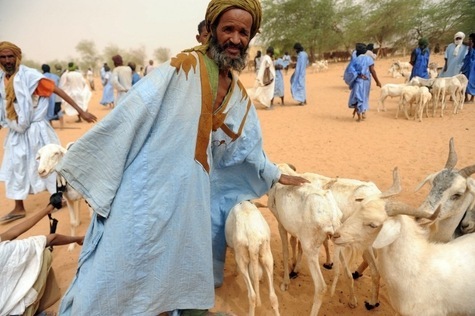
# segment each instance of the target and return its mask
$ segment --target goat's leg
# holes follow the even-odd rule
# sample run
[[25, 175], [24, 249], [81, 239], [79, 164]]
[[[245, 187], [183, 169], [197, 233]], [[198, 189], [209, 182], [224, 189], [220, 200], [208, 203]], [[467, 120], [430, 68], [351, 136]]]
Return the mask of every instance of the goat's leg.
[[324, 262], [323, 267], [330, 270], [333, 266], [333, 264], [329, 248], [329, 238], [328, 238], [323, 242], [324, 250], [325, 248], [326, 259], [325, 264]]
[[282, 291], [287, 291], [288, 288], [290, 283], [289, 272], [289, 256], [287, 231], [285, 229], [280, 223], [278, 226], [282, 244], [283, 262], [284, 273], [283, 277], [283, 281], [280, 287]]
[[365, 306], [367, 310], [373, 309], [379, 306], [379, 302], [378, 297], [379, 299], [380, 276], [376, 264], [376, 260], [372, 248], [367, 248], [363, 253], [363, 257], [368, 264], [371, 270], [372, 286], [372, 296], [370, 301], [365, 301]]
[[303, 251], [305, 252], [307, 259], [315, 290], [312, 308], [310, 316], [317, 316], [322, 303], [323, 298], [326, 288], [326, 284], [322, 275], [319, 263], [319, 247], [314, 247], [317, 245], [323, 243], [323, 239], [321, 242], [310, 241], [309, 244], [311, 245], [307, 245], [302, 242]]
[[352, 274], [349, 269], [347, 260], [346, 259], [343, 251], [340, 251], [340, 258], [344, 268], [344, 272], [349, 282], [349, 302], [348, 304], [350, 308], [354, 308], [357, 307], [357, 300], [354, 289], [354, 280]]
[[[76, 236], [76, 229], [79, 225], [79, 218], [78, 220], [79, 214], [79, 210], [78, 212], [79, 205], [79, 201], [77, 200], [71, 200], [66, 197], [65, 197], [69, 213], [70, 220], [71, 236]], [[75, 243], [71, 243], [68, 247], [68, 251], [72, 251], [75, 247]]]
[[293, 271], [296, 277], [302, 266], [303, 251], [302, 250], [301, 242], [297, 239], [296, 248], [296, 260], [294, 268], [293, 266]]
[[249, 253], [248, 249], [237, 249], [240, 247], [236, 247], [235, 251], [235, 255], [236, 263], [242, 275], [246, 285], [248, 291], [249, 309], [249, 316], [255, 316], [256, 298], [256, 293], [253, 287], [249, 271], [249, 264], [250, 260]]
[[269, 286], [269, 296], [272, 308], [275, 316], [280, 316], [278, 299], [276, 295], [274, 287], [273, 272], [273, 259], [270, 244], [268, 240], [261, 245], [260, 254], [260, 259], [266, 273]]

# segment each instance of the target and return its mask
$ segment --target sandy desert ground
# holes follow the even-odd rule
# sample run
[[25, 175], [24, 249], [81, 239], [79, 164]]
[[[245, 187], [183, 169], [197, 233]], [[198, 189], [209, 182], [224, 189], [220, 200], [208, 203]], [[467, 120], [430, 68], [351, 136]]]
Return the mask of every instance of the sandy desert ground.
[[[447, 158], [449, 138], [454, 137], [458, 160], [458, 169], [474, 163], [475, 147], [475, 104], [466, 104], [461, 114], [452, 115], [448, 109], [443, 118], [438, 116], [426, 118], [421, 122], [400, 118], [394, 119], [398, 99], [387, 99], [387, 112], [376, 112], [380, 89], [372, 84], [370, 110], [365, 121], [356, 122], [347, 106], [349, 91], [342, 79], [345, 63], [330, 63], [329, 69], [318, 73], [312, 73], [310, 69], [307, 74], [308, 102], [307, 106], [296, 106], [297, 102], [291, 99], [289, 81], [292, 70], [285, 76], [286, 92], [286, 105], [280, 105], [278, 100], [273, 110], [258, 109], [263, 132], [265, 149], [272, 162], [292, 162], [301, 172], [314, 172], [333, 177], [342, 177], [373, 181], [383, 190], [389, 187], [392, 181], [391, 172], [397, 165], [402, 179], [403, 192], [399, 195], [399, 199], [414, 206], [420, 204], [430, 188], [426, 187], [414, 193], [415, 186], [428, 175], [443, 168]], [[282, 292], [279, 288], [282, 278], [283, 268], [281, 244], [275, 219], [267, 208], [260, 208], [272, 229], [272, 249], [275, 262], [274, 281], [282, 315], [308, 315], [312, 306], [313, 284], [306, 264], [297, 279], [292, 280], [288, 292]], [[362, 278], [355, 282], [358, 305], [354, 310], [348, 307], [348, 292], [343, 281], [339, 283], [335, 297], [325, 296], [319, 315], [393, 315], [383, 280], [380, 298], [381, 306], [372, 311], [365, 311], [364, 301], [370, 297], [370, 280], [368, 272]], [[216, 291], [216, 310], [232, 311], [237, 315], [246, 315], [248, 307], [247, 293], [244, 281], [235, 272], [235, 263], [232, 253], [228, 252], [224, 285]], [[63, 294], [66, 290], [76, 270], [80, 246], [69, 253], [65, 247], [56, 247], [54, 251], [54, 268]], [[94, 125], [86, 123], [74, 123], [75, 117], [66, 117], [66, 128], [60, 130], [56, 121], [55, 129], [64, 145], [79, 138]], [[389, 77], [388, 70], [395, 58], [376, 60], [376, 70], [382, 83], [403, 83], [403, 78]], [[28, 216], [48, 203], [49, 194], [45, 192], [28, 198], [26, 202]], [[256, 311], [257, 315], [272, 315], [266, 281], [261, 282], [262, 304]], [[94, 92], [89, 110], [101, 119], [111, 111], [99, 105], [101, 90]], [[59, 219], [58, 233], [69, 234], [69, 218], [67, 210], [63, 209], [53, 215]], [[13, 201], [6, 200], [4, 184], [0, 183], [0, 215], [7, 213], [13, 206]], [[23, 236], [48, 233], [48, 219], [43, 220]], [[83, 203], [79, 233], [86, 233], [89, 217], [86, 207]], [[246, 87], [253, 87], [254, 73], [244, 72], [240, 77]], [[327, 284], [331, 284], [334, 272], [322, 269]], [[437, 62], [442, 65], [442, 55], [431, 56], [431, 62]], [[0, 140], [4, 140], [7, 131], [3, 128], [0, 132]], [[0, 226], [2, 232], [16, 222]], [[59, 301], [48, 310], [57, 311]], [[259, 201], [266, 205], [267, 197], [262, 197]], [[96, 87], [102, 87], [97, 78]], [[407, 55], [400, 60], [408, 60]], [[320, 262], [324, 258], [321, 251]]]

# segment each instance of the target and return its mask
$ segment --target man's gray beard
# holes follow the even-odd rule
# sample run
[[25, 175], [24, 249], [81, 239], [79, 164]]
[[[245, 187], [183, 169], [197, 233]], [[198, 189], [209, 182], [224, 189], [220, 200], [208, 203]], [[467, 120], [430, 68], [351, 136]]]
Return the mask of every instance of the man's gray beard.
[[231, 58], [226, 55], [223, 48], [219, 45], [214, 37], [211, 37], [210, 39], [208, 52], [209, 50], [210, 54], [220, 70], [227, 70], [231, 69], [236, 71], [240, 73], [244, 69], [246, 65], [247, 53], [247, 48], [243, 54], [239, 57], [235, 58]]

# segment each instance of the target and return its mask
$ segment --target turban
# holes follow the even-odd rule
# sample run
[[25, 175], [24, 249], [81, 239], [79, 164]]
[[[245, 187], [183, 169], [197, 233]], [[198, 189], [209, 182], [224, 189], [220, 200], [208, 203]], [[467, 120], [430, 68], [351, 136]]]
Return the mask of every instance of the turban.
[[425, 48], [427, 47], [429, 43], [427, 38], [420, 38], [418, 42], [418, 45], [421, 47]]
[[[6, 114], [8, 119], [13, 120], [17, 120], [18, 116], [14, 108], [14, 101], [16, 97], [13, 84], [15, 74], [18, 72], [19, 66], [21, 62], [22, 56], [22, 52], [20, 48], [14, 44], [6, 41], [2, 41], [4, 42], [0, 42], [0, 51], [7, 49], [12, 51], [14, 56], [16, 57], [16, 61], [15, 70], [13, 74], [11, 74], [8, 82], [5, 87], [6, 101], [7, 101], [6, 108]], [[4, 67], [0, 64], [1, 69], [6, 72]]]
[[238, 8], [246, 11], [251, 14], [253, 20], [250, 37], [252, 39], [256, 34], [259, 30], [261, 24], [262, 16], [262, 9], [259, 0], [211, 0], [208, 6], [205, 17], [206, 25], [209, 33], [211, 30], [211, 25], [215, 24], [222, 13], [232, 8]]
[[78, 69], [78, 68], [73, 62], [69, 62], [71, 63], [68, 63], [68, 71], [74, 71]]
[[454, 35], [454, 39], [458, 37], [462, 38], [462, 40], [465, 38], [465, 34], [462, 32], [458, 32]]
[[462, 32], [458, 32], [454, 35], [454, 39], [458, 38], [462, 38], [461, 39], [459, 43], [455, 42], [456, 46], [453, 53], [453, 56], [457, 56], [459, 52], [460, 48], [465, 37], [465, 34]]

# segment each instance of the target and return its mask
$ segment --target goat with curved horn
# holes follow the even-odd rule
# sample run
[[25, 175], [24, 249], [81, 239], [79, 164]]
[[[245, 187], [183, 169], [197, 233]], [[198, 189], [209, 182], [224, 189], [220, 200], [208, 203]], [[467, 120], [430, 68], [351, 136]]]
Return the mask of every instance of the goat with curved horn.
[[457, 155], [454, 148], [454, 141], [453, 137], [452, 137], [449, 142], [449, 153], [447, 161], [444, 168], [449, 169], [453, 169], [455, 166], [457, 162]]

